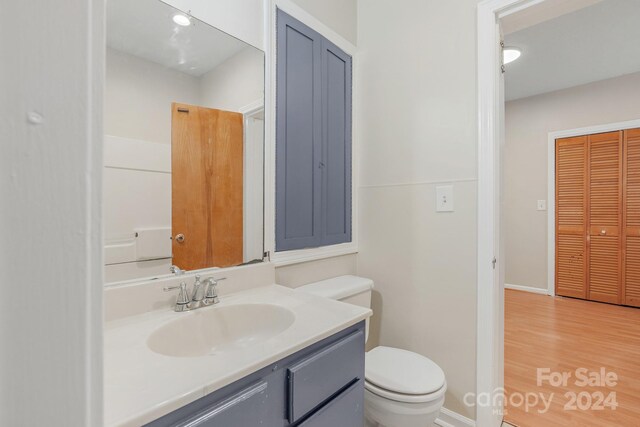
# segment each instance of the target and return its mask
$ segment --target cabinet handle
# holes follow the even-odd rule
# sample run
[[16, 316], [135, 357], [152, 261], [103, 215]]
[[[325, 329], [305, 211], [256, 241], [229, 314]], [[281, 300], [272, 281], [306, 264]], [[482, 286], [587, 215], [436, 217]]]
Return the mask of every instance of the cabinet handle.
[[601, 235], [606, 235], [606, 229], [602, 229], [600, 232]]

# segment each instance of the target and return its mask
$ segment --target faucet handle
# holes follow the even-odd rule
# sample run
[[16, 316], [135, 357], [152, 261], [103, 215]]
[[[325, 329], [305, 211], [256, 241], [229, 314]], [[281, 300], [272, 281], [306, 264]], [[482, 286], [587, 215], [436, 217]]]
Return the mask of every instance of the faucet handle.
[[177, 266], [176, 265], [172, 265], [170, 268], [170, 272], [175, 275], [178, 276], [184, 275], [185, 271], [181, 269]]
[[205, 283], [209, 285], [209, 288], [217, 286], [218, 282], [221, 281], [228, 279], [225, 277], [216, 279], [212, 277], [210, 277], [205, 280]]
[[176, 302], [176, 306], [187, 305], [190, 301], [190, 300], [187, 294], [187, 286], [186, 282], [181, 282], [179, 286], [164, 287], [163, 290], [166, 292], [179, 289], [178, 297]]
[[217, 286], [218, 282], [222, 280], [226, 280], [226, 278], [215, 279], [212, 277], [205, 279], [207, 286], [204, 299], [204, 303], [207, 305], [215, 304], [219, 303], [219, 298], [217, 294]]

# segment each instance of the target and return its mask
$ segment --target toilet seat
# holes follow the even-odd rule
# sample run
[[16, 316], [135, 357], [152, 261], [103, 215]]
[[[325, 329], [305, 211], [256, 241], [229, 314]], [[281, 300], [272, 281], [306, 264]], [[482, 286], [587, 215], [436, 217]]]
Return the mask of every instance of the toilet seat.
[[426, 403], [440, 399], [446, 391], [446, 384], [443, 385], [442, 388], [433, 393], [424, 395], [413, 395], [397, 393], [381, 388], [369, 382], [365, 381], [365, 389], [378, 396], [398, 402], [407, 403]]
[[395, 348], [380, 346], [366, 353], [365, 370], [365, 388], [371, 392], [381, 397], [400, 402], [413, 403], [420, 403], [429, 402], [441, 398], [446, 390], [446, 383], [444, 373], [440, 367], [429, 359], [421, 355], [405, 350]]

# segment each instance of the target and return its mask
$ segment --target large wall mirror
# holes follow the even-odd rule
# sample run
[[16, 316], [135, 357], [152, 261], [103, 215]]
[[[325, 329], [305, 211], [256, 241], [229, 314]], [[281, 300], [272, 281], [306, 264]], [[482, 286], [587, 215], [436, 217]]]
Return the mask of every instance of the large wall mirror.
[[263, 200], [264, 196], [264, 52], [249, 45], [158, 0], [107, 0], [107, 49], [106, 56], [104, 186], [105, 280], [110, 283], [158, 277], [169, 274], [171, 265], [187, 270], [234, 266], [262, 261], [264, 250]]

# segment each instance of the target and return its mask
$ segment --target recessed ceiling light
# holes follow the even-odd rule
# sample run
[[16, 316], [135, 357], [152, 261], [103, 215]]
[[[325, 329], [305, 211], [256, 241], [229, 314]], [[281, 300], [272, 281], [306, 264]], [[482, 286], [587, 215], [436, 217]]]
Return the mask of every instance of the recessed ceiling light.
[[182, 14], [174, 14], [172, 18], [173, 22], [181, 26], [189, 26], [191, 23], [190, 18]]
[[508, 64], [516, 60], [521, 56], [521, 52], [520, 49], [513, 47], [505, 47], [503, 50], [503, 62], [504, 64]]

